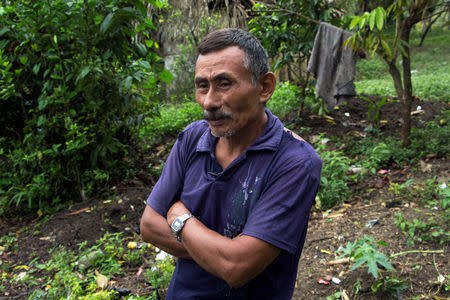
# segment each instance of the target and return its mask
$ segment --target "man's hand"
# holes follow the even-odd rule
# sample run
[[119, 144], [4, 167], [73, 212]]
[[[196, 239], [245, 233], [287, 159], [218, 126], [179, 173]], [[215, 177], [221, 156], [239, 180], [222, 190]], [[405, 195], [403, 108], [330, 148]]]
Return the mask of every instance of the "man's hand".
[[169, 210], [167, 214], [167, 222], [170, 227], [171, 225], [176, 218], [185, 214], [191, 213], [181, 201], [176, 201]]

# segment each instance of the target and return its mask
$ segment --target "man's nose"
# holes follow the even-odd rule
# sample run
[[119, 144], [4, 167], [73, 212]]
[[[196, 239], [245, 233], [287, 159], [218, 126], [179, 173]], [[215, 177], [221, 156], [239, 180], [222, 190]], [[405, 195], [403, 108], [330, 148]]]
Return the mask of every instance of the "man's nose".
[[205, 96], [203, 104], [203, 109], [209, 111], [213, 111], [219, 109], [221, 106], [221, 101], [219, 96], [214, 90], [214, 88], [210, 88], [208, 92]]

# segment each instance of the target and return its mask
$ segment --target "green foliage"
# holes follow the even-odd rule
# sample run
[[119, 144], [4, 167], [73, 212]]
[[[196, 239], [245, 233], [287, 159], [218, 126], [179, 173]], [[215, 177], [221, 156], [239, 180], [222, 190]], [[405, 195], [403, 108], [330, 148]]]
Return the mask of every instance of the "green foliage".
[[[421, 243], [426, 241], [431, 242], [442, 244], [450, 241], [450, 231], [448, 231], [448, 224], [440, 224], [443, 222], [437, 222], [434, 216], [429, 216], [426, 220], [418, 219], [413, 219], [412, 221], [408, 221], [401, 213], [396, 213], [395, 216], [396, 219], [395, 224], [398, 227], [404, 232], [408, 234], [409, 236], [408, 244], [414, 244], [414, 241]], [[446, 214], [450, 213], [447, 210], [445, 213]]]
[[[137, 253], [142, 256], [147, 254], [150, 248], [145, 247], [139, 249], [129, 249], [126, 252], [123, 246], [124, 240], [121, 234], [114, 234], [106, 233], [102, 238], [97, 241], [97, 244], [89, 248], [85, 248], [85, 242], [80, 247], [80, 251], [79, 255], [60, 246], [56, 248], [51, 252], [52, 256], [50, 260], [43, 264], [37, 264], [32, 262], [27, 270], [27, 286], [32, 279], [38, 287], [29, 297], [29, 299], [111, 299], [117, 299], [116, 293], [111, 290], [107, 290], [99, 291], [96, 281], [96, 271], [110, 279], [120, 274], [122, 270], [120, 262], [130, 256], [132, 252]], [[38, 270], [41, 278], [37, 279], [31, 275]], [[126, 299], [142, 299], [137, 297], [127, 296]], [[167, 285], [161, 287], [163, 290]], [[155, 296], [150, 299], [157, 299]]]
[[[151, 39], [152, 32], [155, 28], [147, 16], [147, 9], [143, 2], [127, 0], [88, 1], [3, 1], [0, 5], [0, 110], [4, 112], [0, 116], [0, 204], [0, 214], [13, 208], [33, 208], [59, 205], [63, 201], [83, 198], [91, 194], [100, 192], [112, 181], [121, 177], [121, 171], [130, 167], [132, 146], [137, 142], [137, 128], [145, 115], [149, 112], [159, 89], [158, 80], [168, 81], [167, 71], [162, 70]], [[156, 6], [161, 1], [152, 1]]]
[[369, 122], [374, 128], [379, 129], [380, 127], [380, 113], [381, 109], [387, 102], [388, 98], [386, 97], [382, 97], [381, 99], [377, 100], [368, 97], [362, 96], [360, 96], [360, 98], [367, 101], [368, 103], [368, 120]]
[[347, 174], [350, 164], [350, 159], [341, 152], [337, 151], [329, 151], [325, 149], [325, 144], [321, 140], [316, 145], [316, 150], [322, 160], [322, 170], [320, 182], [320, 187], [316, 199], [316, 206], [322, 209], [330, 208], [340, 203], [349, 197], [351, 192], [347, 184], [348, 178]]
[[341, 294], [343, 294], [339, 291], [333, 294], [334, 295], [328, 296], [326, 298], [326, 300], [340, 300], [341, 298]]
[[174, 137], [190, 123], [203, 118], [203, 112], [200, 106], [192, 100], [186, 99], [186, 101], [177, 105], [168, 105], [162, 106], [159, 110], [159, 114], [146, 119], [144, 125], [141, 130], [141, 134], [146, 138], [148, 138], [150, 143], [157, 143], [162, 141], [165, 137], [170, 136]]
[[354, 258], [354, 263], [351, 270], [354, 270], [360, 266], [364, 266], [368, 267], [368, 273], [372, 275], [377, 280], [379, 275], [380, 270], [379, 266], [381, 266], [388, 270], [395, 270], [389, 262], [389, 258], [382, 253], [377, 250], [377, 245], [387, 246], [386, 242], [380, 241], [375, 242], [373, 237], [365, 236], [363, 237], [365, 238], [357, 240], [352, 243], [348, 242], [347, 246], [345, 248], [341, 247], [336, 251], [342, 253], [339, 258], [345, 257]]
[[259, 15], [250, 20], [248, 25], [251, 32], [257, 36], [267, 51], [270, 58], [274, 59], [274, 68], [275, 70], [292, 63], [298, 66], [303, 62], [307, 62], [311, 54], [314, 38], [318, 28], [317, 24], [311, 20], [335, 23], [338, 22], [338, 10], [330, 5], [328, 1], [303, 1], [279, 0], [273, 5], [258, 3], [253, 7], [253, 11]]
[[180, 23], [181, 31], [185, 33], [187, 42], [183, 45], [177, 45], [180, 53], [174, 56], [173, 62], [169, 63], [169, 67], [174, 75], [174, 79], [169, 88], [169, 97], [171, 101], [177, 103], [185, 97], [193, 97], [194, 93], [194, 87], [195, 65], [198, 54], [198, 43], [210, 32], [221, 27], [218, 22], [220, 15], [214, 15], [203, 18], [199, 21], [198, 27], [195, 31], [191, 28], [189, 28], [185, 20], [179, 21], [186, 17], [179, 12], [170, 11], [170, 15], [167, 22], [173, 22]]
[[288, 82], [280, 82], [277, 86], [274, 93], [270, 99], [267, 103], [267, 107], [277, 116], [282, 119], [286, 118], [287, 115], [295, 111], [299, 108], [301, 100], [302, 102], [300, 88], [296, 85], [292, 84]]
[[173, 257], [169, 256], [162, 260], [155, 260], [152, 265], [152, 269], [147, 269], [144, 273], [145, 278], [149, 281], [153, 289], [157, 291], [161, 290], [162, 291], [168, 287], [172, 277], [173, 272], [175, 268], [175, 261]]
[[369, 136], [362, 139], [350, 137], [342, 141], [340, 148], [347, 155], [359, 158], [356, 164], [373, 173], [377, 170], [384, 167], [388, 167], [393, 163], [400, 164], [404, 162], [411, 163], [415, 163], [428, 154], [432, 153], [437, 155], [437, 157], [445, 157], [449, 154], [448, 141], [450, 138], [450, 112], [444, 111], [442, 115], [436, 116], [435, 120], [427, 123], [424, 129], [412, 128], [410, 138], [411, 144], [409, 148], [404, 148], [399, 140], [394, 137], [373, 137]]
[[5, 236], [0, 237], [0, 246], [4, 247], [4, 250], [2, 250], [6, 252], [8, 251], [17, 252], [18, 250], [17, 238], [16, 237], [14, 233], [10, 233], [7, 235], [3, 235]]
[[378, 280], [373, 284], [372, 284], [371, 288], [373, 292], [386, 292], [395, 297], [400, 300], [400, 292], [403, 290], [407, 289], [408, 287], [407, 285], [403, 284], [403, 282], [395, 276], [389, 277], [391, 276], [388, 276], [381, 278]]
[[440, 157], [445, 157], [449, 155], [450, 151], [449, 152], [448, 142], [450, 139], [450, 111], [446, 110], [440, 115], [436, 116], [435, 120], [427, 123], [424, 129], [419, 129], [413, 128], [411, 131], [411, 138], [410, 136], [411, 143], [410, 147], [412, 151], [414, 151], [415, 155], [419, 157], [423, 157], [428, 154], [433, 153]]

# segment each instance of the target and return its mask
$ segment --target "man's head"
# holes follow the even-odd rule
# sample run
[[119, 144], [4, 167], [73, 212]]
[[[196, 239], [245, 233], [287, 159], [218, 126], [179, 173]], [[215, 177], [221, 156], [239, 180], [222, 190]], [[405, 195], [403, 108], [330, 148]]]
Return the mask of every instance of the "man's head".
[[249, 137], [253, 134], [257, 134], [264, 128], [267, 117], [264, 110], [264, 106], [272, 94], [276, 83], [273, 73], [268, 72], [267, 57], [259, 41], [248, 33], [240, 29], [222, 29], [211, 33], [201, 42], [195, 72], [195, 95], [197, 101], [204, 111], [204, 116], [210, 126], [212, 134], [219, 137], [232, 137], [236, 138]]
[[244, 67], [251, 72], [253, 84], [256, 84], [259, 77], [269, 71], [268, 61], [266, 53], [260, 42], [252, 35], [246, 31], [238, 28], [223, 28], [209, 33], [201, 42], [199, 46], [199, 55], [203, 55], [220, 50], [233, 46], [236, 46], [245, 53], [244, 63]]

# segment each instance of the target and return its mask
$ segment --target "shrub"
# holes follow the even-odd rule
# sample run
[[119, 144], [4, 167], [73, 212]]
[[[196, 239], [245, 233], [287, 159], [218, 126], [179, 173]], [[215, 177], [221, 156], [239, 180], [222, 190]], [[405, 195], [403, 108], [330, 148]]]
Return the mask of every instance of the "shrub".
[[347, 174], [350, 164], [350, 159], [341, 152], [337, 151], [329, 151], [325, 149], [325, 145], [320, 142], [316, 145], [316, 149], [323, 163], [319, 190], [316, 199], [316, 207], [323, 209], [330, 208], [340, 203], [349, 197], [351, 192], [347, 184], [348, 178]]
[[295, 85], [288, 82], [282, 82], [277, 85], [274, 93], [270, 99], [267, 103], [267, 107], [277, 116], [282, 119], [286, 118], [289, 113], [298, 110], [301, 102], [301, 92], [299, 87]]
[[145, 124], [141, 130], [141, 134], [145, 137], [150, 139], [149, 143], [157, 143], [162, 141], [166, 136], [170, 136], [174, 137], [190, 123], [203, 118], [203, 113], [202, 109], [196, 102], [187, 99], [186, 101], [177, 105], [164, 105], [159, 110], [159, 114], [151, 117], [145, 120]]
[[[126, 0], [86, 1], [35, 1], [19, 0], [15, 1], [3, 1], [0, 5], [0, 111], [5, 112], [0, 115], [0, 200], [0, 214], [14, 207], [31, 208], [56, 205], [64, 200], [79, 199], [101, 190], [111, 181], [121, 177], [121, 171], [130, 167], [132, 146], [137, 140], [137, 128], [147, 112], [151, 111], [152, 101], [159, 91], [158, 80], [169, 80], [170, 76], [166, 71], [162, 71], [150, 35], [154, 27], [146, 15], [147, 9], [143, 2]], [[162, 4], [158, 1], [151, 1], [158, 6]]]

